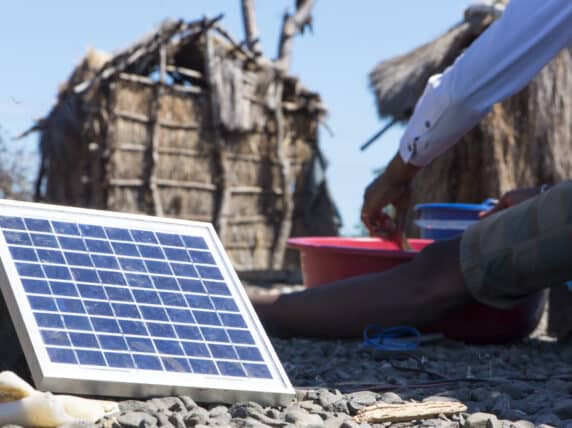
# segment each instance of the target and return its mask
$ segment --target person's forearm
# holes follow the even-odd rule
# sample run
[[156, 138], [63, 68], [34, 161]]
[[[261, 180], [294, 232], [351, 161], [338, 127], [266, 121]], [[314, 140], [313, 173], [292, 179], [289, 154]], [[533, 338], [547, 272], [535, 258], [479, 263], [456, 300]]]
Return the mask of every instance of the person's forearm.
[[441, 75], [433, 76], [429, 81], [423, 96], [418, 102], [400, 143], [400, 153], [405, 161], [420, 166], [426, 165], [453, 145], [489, 111], [492, 105], [512, 95], [523, 87], [562, 49], [572, 43], [572, 0], [512, 0], [501, 18], [486, 31]]

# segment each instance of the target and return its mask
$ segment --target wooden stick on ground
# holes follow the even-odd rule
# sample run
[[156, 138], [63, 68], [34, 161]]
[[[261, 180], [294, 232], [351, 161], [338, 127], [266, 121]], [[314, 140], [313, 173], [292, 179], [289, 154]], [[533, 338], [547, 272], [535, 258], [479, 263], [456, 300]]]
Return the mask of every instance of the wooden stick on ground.
[[365, 422], [369, 423], [398, 422], [427, 419], [444, 415], [448, 416], [467, 411], [467, 406], [459, 402], [443, 401], [429, 401], [424, 403], [415, 402], [411, 402], [395, 404], [391, 404], [380, 402], [373, 405], [360, 409], [354, 417], [354, 420], [359, 423]]

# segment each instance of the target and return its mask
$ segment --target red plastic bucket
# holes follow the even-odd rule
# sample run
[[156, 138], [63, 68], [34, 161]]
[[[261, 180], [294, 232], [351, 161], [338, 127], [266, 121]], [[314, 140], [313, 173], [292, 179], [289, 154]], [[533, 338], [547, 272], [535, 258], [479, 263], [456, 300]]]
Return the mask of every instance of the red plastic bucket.
[[[300, 251], [301, 263], [305, 286], [309, 288], [315, 287], [348, 277], [387, 270], [413, 259], [418, 252], [434, 241], [419, 239], [409, 239], [412, 251], [401, 251], [395, 243], [375, 238], [307, 237], [289, 238], [288, 245]], [[539, 322], [544, 307], [545, 297], [543, 291], [530, 296], [520, 304], [512, 309], [502, 310], [476, 303], [466, 305], [443, 319], [424, 328], [424, 332], [442, 332], [447, 338], [473, 343], [502, 343], [522, 339], [532, 332]]]

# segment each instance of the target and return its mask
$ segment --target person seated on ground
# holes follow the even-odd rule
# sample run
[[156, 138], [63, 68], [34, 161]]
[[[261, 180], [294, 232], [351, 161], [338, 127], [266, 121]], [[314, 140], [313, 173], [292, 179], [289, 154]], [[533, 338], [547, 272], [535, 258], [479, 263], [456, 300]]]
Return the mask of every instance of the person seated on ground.
[[[526, 296], [545, 287], [561, 283], [572, 278], [572, 181], [566, 181], [542, 192], [540, 188], [515, 191], [504, 196], [493, 213], [466, 230], [460, 238], [437, 242], [427, 247], [410, 262], [388, 271], [354, 277], [316, 288], [278, 296], [252, 296], [253, 306], [270, 334], [332, 337], [353, 337], [361, 335], [366, 325], [375, 324], [385, 327], [404, 324], [418, 326], [437, 320], [463, 305], [474, 300], [493, 307], [508, 308], [517, 304]], [[383, 173], [365, 189], [361, 219], [372, 235], [392, 234], [381, 210], [389, 204], [395, 206], [397, 234], [402, 230], [409, 203], [411, 181], [419, 170], [454, 144], [484, 116], [493, 105], [520, 90], [557, 54], [572, 42], [572, 2], [568, 0], [511, 0], [502, 17], [494, 23], [443, 73], [430, 78], [401, 139], [399, 150]]]

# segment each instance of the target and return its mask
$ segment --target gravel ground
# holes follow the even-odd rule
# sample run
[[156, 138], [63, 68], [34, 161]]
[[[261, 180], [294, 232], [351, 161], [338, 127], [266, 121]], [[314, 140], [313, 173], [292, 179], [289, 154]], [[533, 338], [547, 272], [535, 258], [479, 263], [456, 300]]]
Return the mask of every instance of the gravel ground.
[[[297, 392], [296, 402], [286, 407], [263, 407], [255, 402], [237, 403], [230, 406], [217, 404], [199, 405], [189, 397], [175, 397], [157, 398], [145, 401], [124, 401], [120, 403], [121, 414], [99, 422], [97, 427], [174, 427], [178, 428], [214, 426], [247, 427], [273, 427], [318, 426], [347, 428], [356, 427], [440, 427], [445, 428], [464, 427], [475, 428], [520, 427], [572, 427], [572, 345], [560, 344], [544, 334], [544, 329], [542, 324], [532, 337], [521, 343], [504, 346], [466, 346], [459, 342], [445, 341], [423, 346], [411, 353], [385, 353], [363, 348], [359, 341], [328, 341], [301, 339], [273, 339], [273, 344]], [[429, 400], [459, 400], [468, 407], [468, 411], [460, 415], [408, 422], [378, 424], [356, 423], [352, 418], [360, 408], [381, 401], [392, 403]]]

